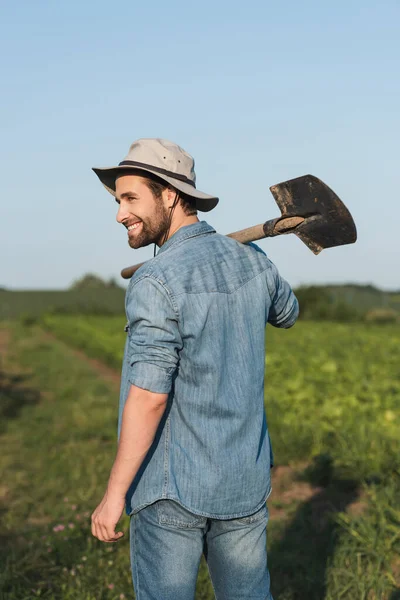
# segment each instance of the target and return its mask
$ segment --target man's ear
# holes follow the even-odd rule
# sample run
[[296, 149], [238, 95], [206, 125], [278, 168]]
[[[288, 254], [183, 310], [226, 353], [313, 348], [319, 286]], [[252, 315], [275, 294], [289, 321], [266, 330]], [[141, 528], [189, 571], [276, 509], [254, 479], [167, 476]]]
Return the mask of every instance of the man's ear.
[[176, 197], [178, 193], [179, 192], [172, 187], [168, 187], [166, 188], [167, 196], [167, 208], [172, 208], [173, 205]]

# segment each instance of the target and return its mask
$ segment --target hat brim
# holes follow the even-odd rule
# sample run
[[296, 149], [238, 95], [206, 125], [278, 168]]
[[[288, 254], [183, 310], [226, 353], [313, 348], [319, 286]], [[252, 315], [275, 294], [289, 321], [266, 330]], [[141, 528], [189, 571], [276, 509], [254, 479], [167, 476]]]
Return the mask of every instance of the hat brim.
[[158, 178], [170, 184], [179, 191], [196, 200], [196, 209], [205, 212], [212, 210], [219, 203], [219, 198], [205, 193], [198, 190], [191, 185], [169, 176], [163, 175], [150, 169], [146, 169], [141, 167], [118, 166], [107, 168], [92, 168], [108, 192], [115, 196], [115, 182], [117, 175], [131, 171], [141, 171], [150, 173], [154, 175]]

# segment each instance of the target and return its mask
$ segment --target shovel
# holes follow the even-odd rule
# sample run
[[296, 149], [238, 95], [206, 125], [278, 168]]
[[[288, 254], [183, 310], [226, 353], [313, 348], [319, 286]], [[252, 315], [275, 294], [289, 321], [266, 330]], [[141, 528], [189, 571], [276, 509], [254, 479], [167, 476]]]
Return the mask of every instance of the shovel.
[[[271, 186], [270, 190], [281, 212], [281, 216], [261, 224], [227, 235], [244, 244], [268, 237], [274, 237], [278, 235], [293, 233], [299, 237], [316, 256], [325, 248], [355, 243], [357, 236], [356, 228], [351, 214], [336, 194], [321, 180], [311, 175], [306, 175]], [[121, 272], [121, 276], [126, 279], [130, 278], [138, 268], [145, 263], [140, 264], [125, 268]]]

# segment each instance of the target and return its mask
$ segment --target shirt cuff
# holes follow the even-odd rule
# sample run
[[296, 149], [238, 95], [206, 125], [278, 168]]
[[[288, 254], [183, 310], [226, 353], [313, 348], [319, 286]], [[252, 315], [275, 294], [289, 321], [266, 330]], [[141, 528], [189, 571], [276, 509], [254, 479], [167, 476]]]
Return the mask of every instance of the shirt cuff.
[[165, 369], [151, 363], [140, 362], [138, 363], [134, 363], [131, 369], [129, 379], [131, 384], [154, 393], [160, 393], [167, 394], [170, 392], [172, 385], [172, 376], [175, 369], [173, 368]]

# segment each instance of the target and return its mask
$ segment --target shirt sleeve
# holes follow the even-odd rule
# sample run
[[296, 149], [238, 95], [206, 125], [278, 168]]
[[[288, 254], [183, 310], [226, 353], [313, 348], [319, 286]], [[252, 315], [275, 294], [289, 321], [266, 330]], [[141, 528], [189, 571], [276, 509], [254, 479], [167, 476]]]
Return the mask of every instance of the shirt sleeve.
[[299, 314], [299, 305], [296, 297], [287, 281], [281, 277], [275, 265], [271, 261], [271, 269], [268, 273], [267, 279], [271, 300], [271, 306], [269, 311], [268, 322], [274, 326], [280, 328], [291, 328], [295, 323]]
[[128, 291], [127, 297], [126, 308], [129, 326], [129, 344], [128, 348], [129, 364], [129, 373], [128, 377], [131, 384], [155, 393], [170, 393], [173, 377], [179, 361], [179, 353], [182, 348], [182, 342], [178, 325], [178, 318], [169, 293], [162, 283], [150, 276], [145, 276], [134, 283]]

